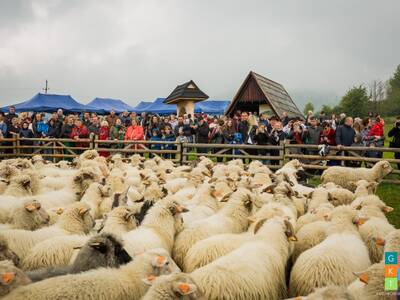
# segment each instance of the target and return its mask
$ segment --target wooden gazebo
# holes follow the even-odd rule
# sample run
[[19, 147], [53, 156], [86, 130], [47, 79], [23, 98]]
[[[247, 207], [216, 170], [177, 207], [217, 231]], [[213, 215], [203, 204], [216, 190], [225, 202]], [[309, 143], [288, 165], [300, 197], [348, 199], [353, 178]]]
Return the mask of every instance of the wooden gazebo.
[[303, 114], [302, 114], [285, 89], [282, 85], [256, 73], [251, 71], [232, 100], [226, 111], [226, 115], [232, 116], [237, 110], [251, 112], [264, 113], [270, 116], [274, 115], [280, 118], [282, 118], [285, 111], [289, 117], [297, 117], [304, 118]]
[[177, 115], [190, 114], [194, 114], [195, 103], [208, 99], [208, 95], [201, 91], [195, 83], [191, 79], [191, 81], [185, 83], [177, 86], [172, 92], [164, 101], [164, 103], [169, 104], [176, 104], [177, 108]]

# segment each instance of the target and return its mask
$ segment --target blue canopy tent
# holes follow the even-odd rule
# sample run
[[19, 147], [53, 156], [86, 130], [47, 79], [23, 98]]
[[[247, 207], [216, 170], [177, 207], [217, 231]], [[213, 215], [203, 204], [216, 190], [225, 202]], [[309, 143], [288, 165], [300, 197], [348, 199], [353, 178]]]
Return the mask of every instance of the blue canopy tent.
[[176, 113], [176, 105], [169, 105], [162, 102], [166, 99], [164, 98], [157, 98], [156, 100], [146, 107], [142, 108], [142, 109], [140, 112], [144, 111], [145, 112], [162, 115], [165, 114], [171, 114]]
[[[53, 112], [60, 108], [68, 112], [81, 112], [86, 111], [90, 112], [103, 113], [104, 110], [82, 104], [73, 99], [70, 95], [66, 95], [46, 94], [38, 93], [31, 99], [14, 105], [17, 112], [27, 111], [40, 112]], [[8, 111], [9, 106], [1, 108], [2, 111]]]
[[[138, 112], [145, 112], [157, 114], [171, 114], [176, 113], [176, 104], [167, 104], [163, 103], [165, 98], [158, 98], [153, 102], [141, 102], [134, 108]], [[227, 107], [231, 101], [210, 100], [206, 100], [208, 101], [199, 102], [195, 104], [195, 113], [203, 113], [217, 115], [222, 115]]]
[[135, 111], [135, 109], [121, 100], [116, 99], [102, 98], [96, 98], [87, 104], [88, 105], [98, 109], [102, 109], [108, 112], [112, 110], [113, 110], [118, 113], [120, 113], [124, 111]]
[[134, 107], [134, 111], [138, 112], [142, 112], [147, 110], [145, 109], [153, 103], [151, 102], [141, 101], [139, 104]]

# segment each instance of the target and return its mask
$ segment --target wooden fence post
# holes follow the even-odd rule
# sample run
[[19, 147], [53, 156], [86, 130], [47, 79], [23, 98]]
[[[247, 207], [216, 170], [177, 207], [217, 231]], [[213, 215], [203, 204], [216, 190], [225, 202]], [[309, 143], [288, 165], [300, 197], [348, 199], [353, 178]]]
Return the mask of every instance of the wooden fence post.
[[182, 167], [183, 163], [183, 144], [180, 140], [178, 145], [179, 155], [179, 163]]
[[15, 158], [18, 156], [19, 152], [19, 134], [14, 134], [13, 132], [12, 136], [14, 140], [13, 143], [13, 154]]
[[279, 145], [284, 148], [279, 150], [279, 156], [282, 158], [278, 161], [280, 162], [279, 165], [282, 166], [284, 165], [285, 161], [285, 143], [284, 141], [280, 141]]

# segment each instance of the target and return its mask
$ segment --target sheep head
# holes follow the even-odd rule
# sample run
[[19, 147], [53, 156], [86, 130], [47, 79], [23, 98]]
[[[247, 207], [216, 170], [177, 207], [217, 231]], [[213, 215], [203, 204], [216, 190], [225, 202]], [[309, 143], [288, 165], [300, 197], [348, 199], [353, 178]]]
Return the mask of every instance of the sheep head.
[[153, 283], [157, 276], [180, 272], [180, 270], [173, 260], [169, 255], [165, 249], [154, 249], [147, 251], [143, 254], [143, 259], [153, 267], [152, 273], [147, 275], [147, 277], [143, 278], [143, 282], [149, 285]]
[[90, 212], [90, 208], [86, 203], [77, 202], [68, 207], [65, 211], [60, 217], [57, 223], [58, 223], [61, 228], [72, 233], [80, 234], [85, 233], [83, 234], [88, 234], [95, 224], [95, 222]]
[[4, 237], [0, 236], [0, 261], [4, 261], [8, 260], [12, 261], [15, 266], [19, 266], [20, 259], [19, 258], [17, 254], [15, 253], [10, 249], [9, 249], [7, 240]]
[[391, 165], [388, 161], [381, 161], [377, 163], [376, 163], [373, 168], [374, 169], [378, 170], [378, 177], [375, 179], [379, 181], [380, 180], [384, 177], [389, 174], [393, 171], [393, 169]]
[[82, 246], [72, 266], [72, 273], [77, 273], [101, 267], [108, 267], [115, 268], [130, 262], [132, 258], [125, 250], [122, 240], [114, 234], [108, 233], [102, 233], [89, 239], [86, 244]]
[[160, 277], [155, 280], [148, 282], [150, 281], [145, 280], [146, 283], [152, 286], [146, 295], [146, 299], [154, 299], [158, 297], [162, 293], [162, 298], [169, 299], [175, 299], [179, 298], [191, 300], [192, 299], [205, 300], [204, 294], [192, 278], [188, 274], [180, 273], [165, 276]]
[[17, 228], [29, 230], [35, 230], [49, 224], [50, 220], [49, 214], [42, 208], [40, 203], [36, 201], [30, 201], [25, 203], [22, 211], [16, 212], [14, 219], [14, 226]]
[[14, 265], [10, 260], [0, 261], [0, 296], [4, 296], [11, 292], [14, 289], [22, 285], [26, 285], [32, 282], [25, 273], [21, 270], [14, 266]]

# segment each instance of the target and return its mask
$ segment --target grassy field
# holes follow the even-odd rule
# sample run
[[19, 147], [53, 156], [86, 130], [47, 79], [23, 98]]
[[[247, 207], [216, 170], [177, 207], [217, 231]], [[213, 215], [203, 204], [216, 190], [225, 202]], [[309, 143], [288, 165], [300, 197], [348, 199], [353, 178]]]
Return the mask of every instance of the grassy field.
[[[390, 223], [394, 225], [398, 229], [400, 229], [400, 185], [396, 185], [388, 183], [381, 183], [378, 188], [377, 195], [389, 206], [393, 207], [395, 209], [391, 213], [387, 214], [388, 219]], [[315, 177], [310, 180], [309, 184], [316, 186], [320, 183], [319, 177]]]

